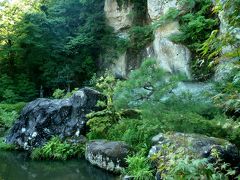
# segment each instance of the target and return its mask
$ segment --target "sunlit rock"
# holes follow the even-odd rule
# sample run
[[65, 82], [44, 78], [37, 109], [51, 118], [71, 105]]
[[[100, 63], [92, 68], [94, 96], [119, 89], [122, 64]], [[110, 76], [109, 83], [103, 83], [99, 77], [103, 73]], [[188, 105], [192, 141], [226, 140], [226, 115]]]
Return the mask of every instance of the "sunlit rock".
[[173, 43], [173, 42], [169, 40], [169, 36], [176, 33], [179, 33], [179, 29], [178, 31], [179, 26], [178, 22], [174, 22], [159, 28], [155, 33], [155, 37], [153, 43], [154, 52], [156, 57], [157, 62], [162, 69], [173, 74], [183, 74], [189, 79], [191, 78], [190, 67], [191, 53], [189, 49], [185, 46], [180, 44]]
[[131, 27], [133, 21], [130, 15], [131, 11], [132, 12], [133, 7], [134, 6], [129, 3], [127, 5], [123, 4], [122, 7], [119, 6], [117, 2], [117, 0], [105, 0], [105, 4], [104, 9], [107, 20], [109, 25], [113, 27], [116, 32], [118, 32], [122, 30], [124, 30]]

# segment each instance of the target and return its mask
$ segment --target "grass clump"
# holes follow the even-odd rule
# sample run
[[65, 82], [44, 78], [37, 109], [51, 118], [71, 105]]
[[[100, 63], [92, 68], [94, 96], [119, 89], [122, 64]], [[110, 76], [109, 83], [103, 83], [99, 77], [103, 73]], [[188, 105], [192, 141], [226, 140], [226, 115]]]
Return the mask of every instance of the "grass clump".
[[8, 144], [4, 142], [4, 138], [0, 138], [0, 151], [9, 151], [16, 150], [16, 147], [14, 145]]
[[128, 166], [124, 171], [123, 174], [128, 174], [134, 177], [134, 179], [139, 180], [149, 180], [154, 179], [153, 172], [151, 168], [150, 162], [144, 155], [140, 154], [135, 154], [137, 155], [127, 157], [126, 162], [127, 160]]
[[37, 160], [66, 160], [75, 157], [79, 157], [83, 155], [85, 150], [85, 148], [83, 144], [71, 144], [67, 142], [63, 142], [59, 137], [54, 137], [49, 141], [42, 147], [34, 149], [31, 153], [31, 158]]

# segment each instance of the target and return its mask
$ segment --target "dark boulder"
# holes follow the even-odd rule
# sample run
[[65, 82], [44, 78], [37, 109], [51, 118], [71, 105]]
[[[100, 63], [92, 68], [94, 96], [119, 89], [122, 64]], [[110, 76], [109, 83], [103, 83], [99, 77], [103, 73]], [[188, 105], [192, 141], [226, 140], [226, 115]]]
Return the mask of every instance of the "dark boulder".
[[86, 123], [87, 121], [86, 114], [99, 109], [96, 106], [98, 100], [106, 100], [105, 96], [98, 92], [89, 88], [83, 88], [75, 93], [72, 97], [65, 99], [59, 99], [55, 100], [43, 98], [37, 99], [27, 104], [22, 111], [19, 118], [11, 129], [9, 134], [6, 138], [6, 142], [10, 144], [14, 144], [23, 149], [27, 150], [31, 150], [32, 148], [41, 146], [49, 140], [52, 136], [58, 136], [63, 139], [78, 139], [83, 136], [80, 135], [86, 135]]
[[129, 146], [126, 143], [122, 142], [114, 141], [100, 140], [97, 140], [87, 143], [86, 148], [85, 157], [90, 163], [108, 171], [110, 171], [116, 173], [120, 173], [122, 169], [126, 166], [125, 157], [126, 159], [130, 152], [130, 150]]

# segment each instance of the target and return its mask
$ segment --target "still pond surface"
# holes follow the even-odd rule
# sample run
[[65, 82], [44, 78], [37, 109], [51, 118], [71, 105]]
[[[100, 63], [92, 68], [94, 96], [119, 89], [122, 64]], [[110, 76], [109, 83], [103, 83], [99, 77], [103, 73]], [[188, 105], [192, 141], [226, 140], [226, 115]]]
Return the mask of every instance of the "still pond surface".
[[6, 152], [0, 151], [0, 180], [114, 180], [118, 179], [117, 177], [91, 165], [86, 161], [84, 159], [80, 160], [73, 160], [64, 162], [54, 161], [33, 161], [28, 158], [26, 154], [15, 152], [14, 153], [10, 152]]

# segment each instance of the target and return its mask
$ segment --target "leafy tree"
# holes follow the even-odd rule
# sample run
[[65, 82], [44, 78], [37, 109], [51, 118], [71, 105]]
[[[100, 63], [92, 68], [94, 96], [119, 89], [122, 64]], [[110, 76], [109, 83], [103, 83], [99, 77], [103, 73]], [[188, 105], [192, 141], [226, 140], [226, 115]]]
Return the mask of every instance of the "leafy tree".
[[[100, 53], [104, 53], [111, 45], [111, 39], [116, 39], [111, 28], [106, 25], [104, 13], [104, 2], [100, 0], [95, 1], [91, 0], [87, 1], [72, 0], [68, 1], [63, 0], [57, 1], [53, 0], [47, 1], [24, 0], [13, 3], [6, 1], [2, 2], [0, 16], [1, 20], [0, 25], [0, 64], [1, 66], [0, 73], [5, 74], [15, 83], [20, 77], [24, 77], [24, 81], [29, 80], [28, 84], [33, 84], [34, 88], [44, 86], [47, 95], [50, 95], [52, 90], [57, 88], [68, 89], [71, 87], [81, 86], [84, 82], [90, 78], [97, 69], [97, 60], [99, 59]], [[8, 90], [7, 95], [20, 94], [22, 97], [22, 92], [18, 93]], [[36, 91], [35, 88], [30, 91]]]

